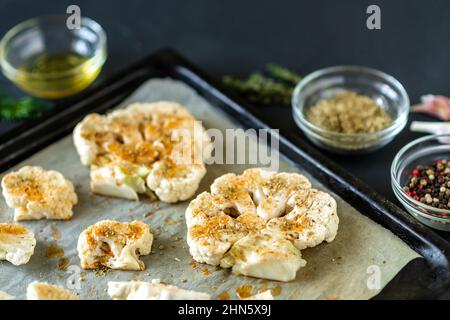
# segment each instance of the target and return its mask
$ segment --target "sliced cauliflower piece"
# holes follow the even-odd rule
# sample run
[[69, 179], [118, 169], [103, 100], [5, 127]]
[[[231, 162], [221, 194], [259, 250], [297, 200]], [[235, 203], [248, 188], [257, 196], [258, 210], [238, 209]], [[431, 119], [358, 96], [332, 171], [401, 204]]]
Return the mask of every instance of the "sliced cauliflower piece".
[[204, 164], [192, 164], [188, 166], [167, 161], [160, 161], [155, 163], [151, 169], [149, 174], [146, 179], [147, 185], [158, 197], [161, 201], [171, 203], [185, 200], [191, 197], [195, 193], [199, 186], [200, 181], [206, 173], [206, 169]]
[[260, 278], [286, 282], [294, 280], [298, 269], [306, 265], [306, 261], [302, 259], [300, 251], [295, 248], [291, 242], [278, 235], [270, 233], [252, 234], [238, 240], [220, 262], [220, 266], [224, 268], [232, 268], [233, 273]]
[[35, 281], [29, 284], [27, 288], [27, 300], [79, 300], [78, 295], [62, 287], [56, 285], [48, 284], [49, 283]]
[[265, 224], [258, 216], [247, 213], [234, 218], [221, 210], [221, 204], [225, 202], [224, 198], [204, 192], [191, 202], [186, 211], [186, 220], [188, 227], [187, 241], [191, 254], [196, 261], [213, 265], [219, 265], [221, 259], [235, 241], [250, 233], [258, 231]]
[[329, 242], [333, 241], [337, 234], [339, 219], [337, 213], [337, 208], [336, 201], [327, 193], [314, 189], [310, 189], [295, 193], [288, 201], [288, 206], [293, 209], [282, 218], [275, 218], [269, 221], [267, 225], [267, 229], [275, 232], [282, 232], [286, 238], [292, 241], [299, 250], [316, 246], [324, 241]]
[[0, 300], [11, 300], [15, 299], [15, 297], [8, 294], [6, 292], [0, 291]]
[[139, 200], [138, 193], [146, 193], [145, 180], [135, 175], [126, 175], [121, 172], [120, 168], [114, 166], [106, 167], [102, 167], [92, 166], [90, 175], [91, 179], [91, 190], [95, 193], [103, 195], [127, 199], [134, 200]]
[[73, 133], [74, 143], [83, 164], [91, 166], [91, 188], [93, 192], [104, 195], [137, 200], [139, 194], [157, 195], [163, 202], [175, 202], [185, 200], [191, 197], [198, 188], [200, 182], [206, 172], [204, 162], [210, 155], [212, 148], [212, 144], [205, 130], [183, 106], [177, 103], [163, 101], [154, 103], [137, 103], [104, 116], [96, 114], [89, 115], [77, 125]]
[[138, 256], [150, 254], [153, 240], [153, 236], [148, 225], [139, 221], [135, 221], [128, 223], [109, 220], [103, 220], [89, 227], [83, 231], [78, 240], [78, 252], [81, 262], [81, 266], [85, 269], [94, 269], [104, 266], [112, 269], [131, 270], [144, 270], [145, 266]]
[[234, 273], [282, 281], [290, 281], [294, 279], [298, 269], [306, 264], [298, 250], [317, 245], [324, 241], [331, 242], [337, 234], [338, 220], [336, 202], [329, 194], [311, 188], [311, 184], [307, 178], [302, 175], [294, 173], [277, 173], [258, 168], [245, 170], [242, 175], [226, 174], [216, 179], [211, 186], [211, 193], [203, 192], [191, 201], [186, 211], [187, 237], [190, 253], [195, 261], [232, 269]]
[[80, 157], [82, 164], [87, 166], [94, 162], [98, 154], [105, 151], [102, 145], [97, 144], [96, 140], [100, 139], [105, 140], [113, 140], [115, 137], [113, 133], [108, 130], [108, 124], [106, 118], [99, 114], [89, 114], [81, 122], [76, 125], [73, 135], [74, 143]]
[[26, 264], [34, 253], [34, 249], [36, 245], [36, 240], [33, 233], [23, 226], [17, 224], [1, 223], [0, 226], [0, 260], [6, 260], [17, 266], [20, 265]]
[[40, 167], [32, 166], [26, 166], [15, 172], [12, 172], [4, 176], [2, 180], [2, 184], [3, 194], [9, 207], [14, 208], [15, 212], [14, 218], [16, 221], [25, 220], [35, 220], [44, 218], [48, 219], [65, 220], [69, 220], [73, 215], [72, 207], [78, 202], [77, 197], [72, 183], [64, 178], [62, 174], [53, 170], [47, 171]]
[[246, 298], [239, 298], [242, 300], [273, 300], [274, 298], [271, 290], [266, 290], [264, 291], [259, 293], [248, 297]]
[[155, 279], [150, 282], [131, 281], [129, 282], [108, 282], [108, 293], [110, 297], [116, 300], [208, 300], [212, 297], [208, 294], [182, 289], [175, 286], [161, 283], [159, 279]]

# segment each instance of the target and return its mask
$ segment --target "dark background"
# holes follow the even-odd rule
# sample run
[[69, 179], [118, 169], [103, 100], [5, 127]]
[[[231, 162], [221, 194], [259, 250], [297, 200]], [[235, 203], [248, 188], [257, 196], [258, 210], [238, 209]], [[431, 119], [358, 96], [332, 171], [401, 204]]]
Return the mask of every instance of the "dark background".
[[[6, 32], [9, 28], [26, 19], [45, 14], [64, 14], [68, 5], [75, 4], [80, 6], [82, 14], [92, 18], [101, 24], [107, 32], [109, 57], [99, 81], [135, 62], [157, 49], [166, 46], [174, 47], [193, 62], [214, 76], [220, 77], [226, 73], [244, 77], [253, 71], [262, 69], [270, 61], [296, 70], [303, 74], [328, 66], [343, 64], [364, 65], [382, 70], [396, 77], [407, 89], [412, 103], [417, 102], [421, 95], [429, 93], [450, 95], [450, 1], [442, 0], [425, 1], [411, 0], [367, 1], [363, 0], [269, 1], [202, 1], [198, 0], [182, 1], [98, 1], [34, 1], [0, 0], [0, 34]], [[370, 155], [353, 157], [328, 154], [331, 158], [396, 203], [390, 187], [390, 164], [398, 149], [419, 135], [410, 133], [408, 127], [390, 145]], [[275, 128], [283, 128], [298, 131], [292, 122], [289, 108], [278, 106], [264, 108], [265, 116]], [[366, 25], [366, 9], [371, 3], [381, 6], [381, 30], [367, 30]], [[0, 80], [0, 86], [15, 94], [19, 93], [3, 76]], [[412, 119], [431, 119], [424, 116], [413, 115]], [[11, 125], [3, 123], [0, 127], [0, 132]]]

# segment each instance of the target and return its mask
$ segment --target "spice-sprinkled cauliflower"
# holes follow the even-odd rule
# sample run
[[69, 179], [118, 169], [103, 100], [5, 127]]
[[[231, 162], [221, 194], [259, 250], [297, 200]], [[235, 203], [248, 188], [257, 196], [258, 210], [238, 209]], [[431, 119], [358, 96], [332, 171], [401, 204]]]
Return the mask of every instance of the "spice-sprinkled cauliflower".
[[19, 170], [5, 175], [2, 180], [2, 184], [3, 194], [6, 200], [8, 206], [15, 209], [14, 219], [17, 221], [24, 220], [35, 220], [44, 218], [58, 220], [69, 220], [73, 215], [72, 207], [78, 202], [77, 197], [72, 183], [64, 178], [62, 174], [53, 170], [47, 171], [40, 167], [32, 166], [25, 166]]
[[255, 168], [244, 171], [242, 175], [226, 174], [216, 179], [211, 186], [211, 193], [204, 192], [191, 201], [186, 211], [186, 221], [188, 229], [187, 240], [191, 254], [196, 261], [213, 265], [220, 265], [225, 268], [232, 268], [234, 273], [256, 277], [284, 281], [294, 280], [298, 269], [307, 263], [302, 259], [299, 250], [317, 245], [324, 241], [331, 242], [336, 236], [339, 222], [335, 200], [328, 194], [311, 188], [309, 180], [304, 176], [294, 173], [278, 173]]
[[36, 245], [36, 241], [33, 232], [22, 226], [17, 224], [1, 223], [0, 226], [0, 260], [6, 260], [15, 265], [21, 265], [26, 264], [34, 253], [34, 249]]
[[139, 221], [135, 221], [128, 223], [109, 220], [105, 220], [96, 223], [83, 231], [78, 240], [78, 252], [81, 262], [81, 266], [85, 269], [94, 269], [102, 267], [107, 267], [112, 269], [129, 270], [144, 270], [145, 266], [138, 256], [150, 254], [153, 240], [153, 236], [148, 225]]
[[73, 134], [74, 142], [82, 163], [91, 167], [91, 188], [94, 193], [128, 199], [138, 200], [138, 194], [155, 195], [162, 201], [171, 203], [188, 199], [194, 194], [206, 172], [204, 160], [210, 156], [212, 147], [211, 141], [204, 129], [182, 105], [172, 102], [161, 101], [154, 103], [136, 103], [129, 106], [125, 109], [115, 111], [107, 115], [92, 114], [87, 116], [76, 127]]
[[159, 279], [155, 279], [150, 282], [131, 281], [129, 282], [108, 282], [108, 293], [110, 297], [116, 300], [208, 300], [211, 298], [209, 294], [182, 289], [175, 286], [161, 283]]
[[298, 269], [306, 265], [306, 261], [301, 258], [301, 254], [290, 241], [277, 234], [267, 233], [262, 233], [258, 234], [252, 234], [238, 240], [232, 247], [230, 251], [225, 254], [221, 261], [220, 266], [224, 268], [232, 268], [233, 273], [260, 278], [286, 282], [294, 280]]
[[78, 295], [62, 287], [56, 285], [48, 284], [49, 283], [35, 281], [28, 285], [27, 290], [27, 300], [79, 300]]

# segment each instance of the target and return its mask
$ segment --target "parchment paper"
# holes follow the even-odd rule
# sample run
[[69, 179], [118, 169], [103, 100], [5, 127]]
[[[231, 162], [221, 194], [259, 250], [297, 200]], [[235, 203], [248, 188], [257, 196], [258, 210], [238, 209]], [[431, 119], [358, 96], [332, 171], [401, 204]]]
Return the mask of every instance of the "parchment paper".
[[[419, 256], [392, 233], [361, 214], [333, 193], [337, 202], [340, 221], [338, 234], [334, 242], [302, 251], [308, 265], [298, 272], [296, 280], [289, 283], [277, 282], [232, 275], [229, 270], [193, 263], [188, 251], [184, 213], [189, 201], [175, 205], [152, 203], [144, 199], [140, 202], [109, 198], [92, 194], [89, 188], [89, 169], [81, 164], [72, 142], [72, 136], [67, 136], [11, 169], [15, 170], [25, 165], [39, 165], [47, 169], [57, 170], [74, 183], [79, 199], [73, 219], [69, 221], [31, 221], [22, 223], [35, 233], [37, 244], [35, 252], [28, 264], [17, 267], [6, 261], [0, 262], [0, 289], [21, 299], [25, 298], [26, 286], [34, 280], [45, 281], [72, 288], [84, 299], [109, 299], [106, 290], [108, 281], [147, 280], [159, 277], [162, 281], [184, 288], [210, 293], [215, 298], [229, 295], [232, 300], [237, 298], [236, 289], [247, 286], [246, 291], [256, 293], [260, 289], [272, 289], [277, 299], [368, 299], [375, 295], [410, 261]], [[141, 272], [117, 271], [106, 272], [84, 271], [80, 269], [76, 246], [79, 234], [87, 227], [102, 219], [114, 219], [122, 221], [140, 220], [150, 224], [156, 239], [153, 245], [153, 254], [142, 257], [147, 269]], [[183, 83], [168, 79], [154, 79], [144, 83], [129, 99], [120, 105], [125, 106], [131, 102], [167, 100], [177, 101], [189, 108], [196, 118], [202, 120], [206, 128], [236, 128], [236, 124]], [[238, 165], [210, 165], [198, 191], [209, 190], [209, 186], [215, 178], [227, 172], [242, 172], [246, 166]], [[13, 210], [7, 207], [2, 196], [0, 202], [0, 222], [12, 221]], [[282, 159], [279, 170], [293, 172], [298, 170]], [[54, 248], [60, 246], [64, 251], [63, 257], [56, 257]], [[324, 190], [322, 186], [309, 176], [307, 172], [301, 172], [311, 179], [314, 187]], [[76, 290], [77, 283], [82, 286]]]

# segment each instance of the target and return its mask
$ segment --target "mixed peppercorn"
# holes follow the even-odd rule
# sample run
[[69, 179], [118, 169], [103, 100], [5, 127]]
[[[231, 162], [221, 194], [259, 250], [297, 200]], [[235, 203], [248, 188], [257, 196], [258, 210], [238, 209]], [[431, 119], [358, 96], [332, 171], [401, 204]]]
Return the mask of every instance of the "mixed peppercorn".
[[439, 160], [429, 166], [417, 166], [412, 172], [407, 184], [403, 188], [405, 192], [416, 200], [428, 205], [441, 209], [450, 210], [450, 161], [444, 160]]

